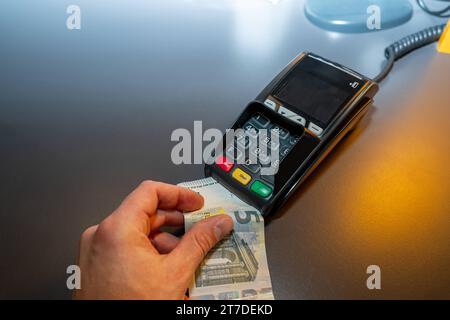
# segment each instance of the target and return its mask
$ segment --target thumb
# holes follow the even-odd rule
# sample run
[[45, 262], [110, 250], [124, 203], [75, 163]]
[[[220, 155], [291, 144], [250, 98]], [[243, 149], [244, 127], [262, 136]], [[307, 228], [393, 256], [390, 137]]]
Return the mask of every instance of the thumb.
[[232, 218], [225, 214], [221, 214], [198, 222], [183, 236], [179, 243], [169, 255], [172, 260], [173, 265], [183, 270], [187, 271], [189, 277], [192, 275], [203, 260], [208, 252], [222, 239], [232, 231], [233, 227], [233, 222]]

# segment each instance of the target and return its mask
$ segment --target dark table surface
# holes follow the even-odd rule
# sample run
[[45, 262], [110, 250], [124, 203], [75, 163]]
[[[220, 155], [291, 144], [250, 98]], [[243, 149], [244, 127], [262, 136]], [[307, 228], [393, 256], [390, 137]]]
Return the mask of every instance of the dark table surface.
[[[202, 165], [174, 165], [170, 159], [172, 130], [179, 128], [193, 129], [193, 120], [203, 120], [203, 128], [227, 128], [251, 99], [300, 51], [311, 51], [348, 66], [370, 77], [376, 75], [382, 64], [384, 47], [403, 36], [440, 21], [416, 10], [412, 21], [395, 29], [366, 34], [338, 34], [322, 31], [305, 20], [301, 1], [284, 0], [275, 5], [265, 0], [241, 1], [211, 0], [174, 1], [96, 1], [78, 0], [82, 15], [81, 30], [68, 31], [66, 27], [68, 1], [21, 1], [5, 0], [0, 8], [0, 298], [70, 298], [66, 285], [66, 267], [76, 262], [79, 236], [83, 229], [100, 221], [143, 179], [153, 179], [174, 183], [202, 178]], [[450, 160], [450, 55], [440, 55], [433, 44], [399, 61], [376, 97], [376, 103], [362, 123], [322, 164], [266, 228], [267, 253], [276, 298], [450, 298], [450, 175], [448, 167]], [[366, 267], [373, 264], [380, 265], [382, 273], [382, 290], [366, 289]]]

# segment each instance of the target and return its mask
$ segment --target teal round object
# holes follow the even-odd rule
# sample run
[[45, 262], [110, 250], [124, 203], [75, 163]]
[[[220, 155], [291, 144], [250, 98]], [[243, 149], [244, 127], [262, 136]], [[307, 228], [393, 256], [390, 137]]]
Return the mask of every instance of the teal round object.
[[[305, 14], [312, 23], [324, 29], [337, 32], [359, 33], [387, 29], [400, 25], [410, 20], [413, 13], [413, 8], [409, 0], [317, 0], [307, 0], [305, 6]], [[375, 12], [379, 7], [380, 29], [368, 27], [368, 20], [373, 19]]]

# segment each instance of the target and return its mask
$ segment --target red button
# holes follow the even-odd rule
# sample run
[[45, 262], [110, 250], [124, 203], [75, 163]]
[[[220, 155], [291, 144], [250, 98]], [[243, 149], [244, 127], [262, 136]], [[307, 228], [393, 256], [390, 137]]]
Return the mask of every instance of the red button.
[[234, 164], [225, 156], [220, 156], [216, 159], [216, 163], [223, 171], [228, 172], [233, 168]]

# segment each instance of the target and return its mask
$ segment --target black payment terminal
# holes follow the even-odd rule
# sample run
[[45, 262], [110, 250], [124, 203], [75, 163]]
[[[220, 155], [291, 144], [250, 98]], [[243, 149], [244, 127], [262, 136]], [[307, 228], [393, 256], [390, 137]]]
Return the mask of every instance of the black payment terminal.
[[330, 151], [355, 125], [366, 112], [378, 90], [378, 85], [373, 81], [343, 66], [311, 53], [302, 53], [282, 70], [257, 97], [254, 101], [249, 104], [235, 122], [228, 133], [223, 136], [223, 148], [213, 154], [212, 161], [205, 166], [205, 174], [214, 178], [242, 200], [260, 210], [264, 216], [273, 214], [284, 203]]

